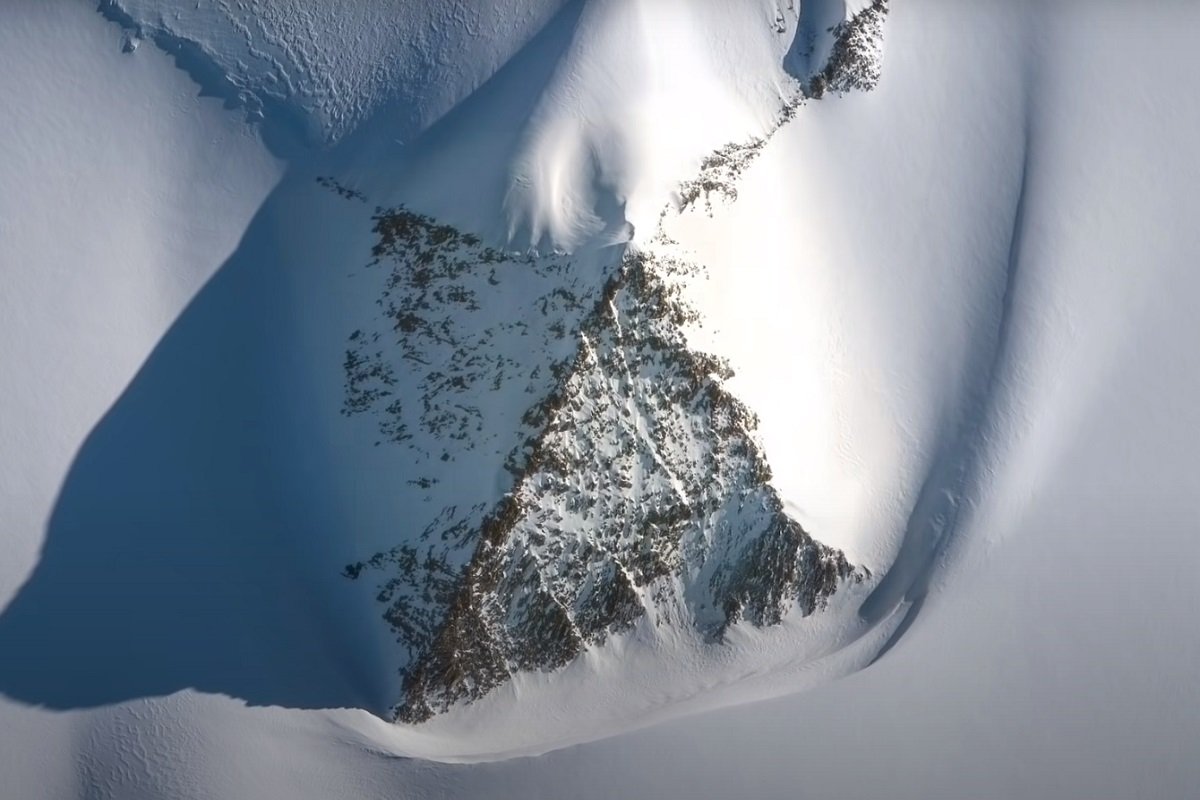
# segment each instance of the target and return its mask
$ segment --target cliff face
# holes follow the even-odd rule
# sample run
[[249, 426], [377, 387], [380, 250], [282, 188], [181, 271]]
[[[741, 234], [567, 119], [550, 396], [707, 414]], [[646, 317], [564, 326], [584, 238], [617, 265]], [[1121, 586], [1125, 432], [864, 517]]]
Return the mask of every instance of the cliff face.
[[[754, 432], [755, 416], [722, 387], [730, 372], [720, 359], [688, 349], [683, 329], [695, 316], [677, 297], [673, 285], [698, 269], [676, 261], [633, 252], [625, 255], [582, 314], [582, 292], [557, 286], [546, 294], [564, 301], [541, 327], [548, 338], [571, 323], [574, 356], [551, 365], [552, 389], [526, 411], [527, 441], [509, 457], [513, 488], [491, 508], [451, 509], [411, 542], [347, 569], [356, 578], [364, 568], [378, 568], [387, 576], [379, 594], [388, 621], [409, 653], [397, 718], [416, 722], [497, 687], [518, 670], [554, 670], [633, 625], [685, 627], [716, 643], [728, 626], [743, 620], [757, 626], [779, 623], [787, 613], [812, 614], [847, 579], [861, 580], [842, 554], [819, 544], [783, 511]], [[465, 346], [453, 338], [452, 323], [435, 321], [447, 310], [473, 314], [471, 279], [487, 281], [506, 258], [464, 235], [405, 210], [379, 213], [377, 255], [394, 265], [384, 312], [400, 333], [400, 351], [419, 364], [418, 342], [457, 347], [445, 364], [471, 364], [473, 370], [445, 375], [431, 364], [425, 383], [436, 390], [421, 397], [416, 423], [440, 435], [470, 435], [470, 412], [453, 394], [504, 379], [505, 329], [491, 329]], [[361, 347], [347, 355], [347, 413], [376, 412], [382, 431], [399, 443], [410, 437], [403, 398], [394, 399], [388, 361]], [[524, 269], [569, 273], [531, 259]]]
[[[356, 580], [367, 571], [382, 576], [377, 597], [404, 653], [397, 719], [416, 723], [488, 693], [521, 671], [553, 671], [635, 627], [652, 637], [685, 635], [718, 648], [732, 625], [771, 626], [821, 609], [845, 581], [861, 582], [868, 572], [852, 567], [842, 553], [820, 544], [785, 512], [756, 432], [756, 415], [725, 388], [733, 372], [721, 358], [689, 347], [687, 329], [704, 321], [680, 298], [683, 283], [703, 277], [704, 267], [684, 261], [661, 227], [645, 246], [611, 246], [599, 258], [517, 255], [490, 247], [471, 234], [401, 207], [376, 210], [372, 268], [384, 273], [377, 320], [351, 334], [345, 361], [345, 415], [374, 417], [383, 444], [399, 445], [440, 476], [415, 480], [422, 489], [457, 477], [451, 468], [462, 453], [492, 446], [505, 451], [506, 482], [484, 503], [447, 505], [429, 526], [404, 536], [402, 544], [345, 569]], [[737, 200], [737, 182], [778, 130], [825, 90], [871, 89], [878, 76], [879, 27], [887, 5], [880, 0], [830, 31], [835, 40], [827, 67], [806, 86], [797, 83], [764, 136], [727, 144], [704, 159], [696, 176], [680, 185], [673, 214]], [[492, 407], [515, 402], [520, 430], [497, 430]], [[326, 185], [351, 200], [365, 199], [329, 180]]]

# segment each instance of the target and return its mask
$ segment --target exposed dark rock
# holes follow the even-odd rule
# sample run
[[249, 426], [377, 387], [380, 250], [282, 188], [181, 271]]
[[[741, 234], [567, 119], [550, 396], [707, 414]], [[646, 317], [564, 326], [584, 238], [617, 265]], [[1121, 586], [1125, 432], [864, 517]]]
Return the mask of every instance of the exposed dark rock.
[[[413, 540], [344, 570], [353, 579], [372, 568], [385, 576], [379, 592], [385, 618], [408, 654], [396, 717], [414, 723], [491, 692], [518, 671], [555, 670], [645, 618], [679, 620], [716, 646], [732, 624], [776, 625], [790, 613], [808, 615], [822, 608], [843, 583], [865, 578], [840, 552], [819, 544], [784, 511], [755, 435], [757, 417], [723, 387], [733, 374], [724, 360], [689, 348], [683, 330], [699, 318], [680, 298], [679, 281], [700, 272], [698, 266], [644, 253], [628, 253], [613, 274], [582, 280], [563, 257], [514, 256], [483, 245], [478, 238], [403, 208], [376, 210], [372, 266], [387, 271], [379, 304], [384, 324], [354, 331], [347, 349], [345, 415], [373, 414], [384, 437], [427, 459], [441, 445], [440, 462], [450, 461], [455, 448], [474, 448], [481, 433], [480, 395], [519, 381], [530, 400], [504, 465], [513, 478], [511, 490], [491, 507], [448, 508]], [[887, 0], [879, 0], [837, 28], [831, 59], [807, 87], [809, 95], [873, 88], [879, 76], [879, 39]], [[725, 146], [705, 159], [697, 178], [680, 185], [680, 211], [712, 196], [735, 201], [737, 181], [776, 130], [793, 118], [805, 95], [797, 94], [783, 108], [767, 136]], [[540, 281], [524, 316], [480, 314], [488, 299], [505, 288], [515, 269]], [[414, 397], [396, 397], [401, 371]], [[355, 200], [354, 193], [331, 181], [327, 187]], [[411, 483], [428, 489], [438, 480], [423, 477]], [[655, 242], [669, 243], [661, 229]]]
[[[781, 503], [768, 483], [770, 471], [753, 436], [756, 417], [721, 386], [732, 373], [722, 360], [688, 349], [682, 327], [697, 317], [679, 298], [675, 278], [695, 270], [691, 265], [639, 254], [628, 256], [596, 297], [590, 314], [579, 323], [576, 355], [558, 374], [559, 384], [524, 415], [532, 430], [520, 457], [511, 457], [514, 488], [474, 524], [461, 517], [444, 520], [451, 535], [423, 532], [421, 541], [450, 541], [474, 550], [459, 572], [449, 568], [450, 557], [423, 556], [407, 544], [346, 571], [356, 577], [367, 565], [401, 573], [384, 584], [385, 617], [411, 653], [396, 717], [412, 723], [488, 693], [519, 670], [551, 670], [566, 665], [584, 649], [632, 627], [652, 606], [693, 622], [703, 636], [717, 638], [740, 619], [755, 625], [775, 625], [792, 609], [808, 615], [854, 573], [842, 555], [818, 544], [781, 510]], [[425, 236], [408, 229], [402, 237], [422, 245]]]
[[822, 70], [809, 80], [806, 94], [818, 100], [827, 92], [844, 93], [852, 91], [869, 91], [875, 88], [881, 75], [883, 21], [888, 11], [888, 0], [874, 0], [871, 4], [834, 28], [834, 44], [828, 60]]

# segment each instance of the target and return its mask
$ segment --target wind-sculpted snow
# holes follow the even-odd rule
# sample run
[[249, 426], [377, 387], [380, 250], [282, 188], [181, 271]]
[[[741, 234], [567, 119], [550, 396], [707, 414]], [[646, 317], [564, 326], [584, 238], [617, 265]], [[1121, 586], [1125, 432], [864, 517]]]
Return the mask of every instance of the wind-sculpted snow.
[[139, 39], [148, 39], [174, 56], [208, 92], [223, 98], [255, 119], [269, 118], [276, 129], [309, 145], [333, 145], [375, 113], [388, 106], [395, 113], [393, 135], [402, 139], [413, 137], [488, 78], [516, 50], [558, 9], [565, 0], [509, 0], [486, 2], [471, 0], [419, 3], [406, 0], [330, 3], [319, 0], [208, 0], [192, 3], [165, 3], [154, 0], [102, 0], [99, 10], [128, 31], [131, 52]]

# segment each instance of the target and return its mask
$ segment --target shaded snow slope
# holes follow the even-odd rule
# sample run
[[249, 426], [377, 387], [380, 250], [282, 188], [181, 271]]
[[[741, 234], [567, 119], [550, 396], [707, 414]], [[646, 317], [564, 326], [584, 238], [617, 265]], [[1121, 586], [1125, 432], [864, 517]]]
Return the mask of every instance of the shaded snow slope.
[[[233, 251], [246, 224], [278, 178], [279, 165], [264, 153], [253, 132], [231, 120], [215, 101], [196, 99], [196, 87], [163, 56], [149, 51], [136, 61], [121, 55], [119, 35], [94, 20], [92, 10], [22, 1], [5, 8], [3, 94], [6, 119], [0, 162], [0, 250], [4, 284], [0, 307], [5, 333], [0, 348], [5, 377], [1, 389], [0, 450], [10, 455], [0, 485], [8, 555], [0, 564], [0, 596], [8, 598], [31, 567], [59, 483], [82, 438], [125, 385], [185, 303]], [[60, 48], [45, 37], [58, 26], [63, 30]]]
[[[15, 0], [0, 8], [0, 94], [4, 124], [0, 126], [0, 449], [0, 603], [7, 608], [37, 565], [58, 491], [82, 441], [118, 396], [187, 301], [233, 251], [250, 218], [278, 179], [280, 169], [251, 131], [233, 119], [215, 101], [196, 99], [196, 86], [164, 56], [149, 50], [133, 61], [120, 52], [121, 38], [89, 5]], [[5, 795], [15, 797], [69, 796], [79, 788], [71, 753], [79, 742], [87, 743], [87, 714], [54, 714], [6, 699], [0, 702], [0, 767]], [[93, 675], [77, 670], [81, 641], [58, 650], [61, 661], [21, 652], [30, 642], [9, 640], [3, 648], [3, 671], [10, 680], [16, 671], [60, 674], [83, 686]], [[32, 632], [37, 642], [57, 635], [49, 626]]]

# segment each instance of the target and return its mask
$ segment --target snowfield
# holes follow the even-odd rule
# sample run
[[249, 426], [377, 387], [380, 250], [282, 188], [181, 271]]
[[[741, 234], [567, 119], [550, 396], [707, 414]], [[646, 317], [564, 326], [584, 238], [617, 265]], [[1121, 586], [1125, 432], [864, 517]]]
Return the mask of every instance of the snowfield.
[[[0, 11], [0, 255], [0, 536], [0, 795], [17, 798], [172, 797], [1187, 797], [1197, 783], [1200, 551], [1199, 365], [1200, 115], [1192, 37], [1200, 11], [1184, 4], [891, 1], [870, 92], [819, 71], [840, 48], [830, 27], [874, 5], [820, 0], [360, 3], [344, 9], [306, 0], [44, 2], [16, 0]], [[848, 566], [829, 593], [743, 555], [788, 519]], [[453, 228], [426, 228], [432, 255], [384, 246], [399, 206]], [[682, 546], [629, 556], [629, 530], [600, 523], [680, 524]], [[612, 281], [633, 255], [676, 299]], [[515, 644], [527, 650], [481, 666], [463, 655]], [[423, 663], [468, 677], [458, 682], [408, 676]], [[438, 632], [447, 596], [463, 631], [459, 639]], [[429, 722], [391, 722], [416, 700], [428, 701]], [[688, 402], [663, 407], [667, 384]]]

